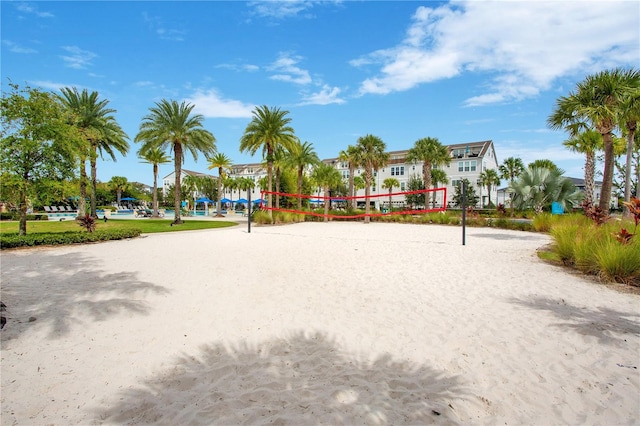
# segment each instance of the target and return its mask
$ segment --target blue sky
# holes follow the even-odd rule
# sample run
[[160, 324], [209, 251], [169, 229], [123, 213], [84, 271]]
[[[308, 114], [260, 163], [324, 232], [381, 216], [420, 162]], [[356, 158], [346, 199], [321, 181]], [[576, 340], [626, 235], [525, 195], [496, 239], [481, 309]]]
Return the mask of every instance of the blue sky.
[[[256, 105], [276, 106], [289, 111], [297, 137], [312, 143], [321, 158], [333, 157], [366, 133], [381, 137], [389, 150], [407, 149], [422, 137], [437, 137], [444, 145], [493, 139], [499, 161], [515, 155], [527, 163], [540, 158], [551, 159], [573, 177], [582, 177], [583, 157], [562, 147], [566, 134], [548, 129], [545, 122], [559, 96], [567, 95], [586, 75], [617, 66], [640, 66], [640, 7], [636, 1], [553, 1], [479, 1], [429, 2], [407, 1], [327, 1], [245, 2], [241, 1], [37, 2], [1, 1], [1, 70], [3, 91], [8, 80], [57, 92], [62, 86], [96, 91], [117, 111], [116, 118], [130, 138], [131, 149], [127, 156], [98, 163], [98, 178], [106, 183], [115, 174], [132, 180], [152, 184], [152, 167], [139, 161], [133, 140], [148, 109], [162, 98], [193, 102], [196, 111], [205, 116], [204, 126], [216, 136], [218, 151], [227, 154], [235, 163], [258, 162], [262, 159], [239, 153], [239, 140]], [[201, 154], [196, 162], [188, 156], [183, 168], [207, 173], [207, 162]], [[173, 171], [173, 163], [160, 166], [161, 177]]]

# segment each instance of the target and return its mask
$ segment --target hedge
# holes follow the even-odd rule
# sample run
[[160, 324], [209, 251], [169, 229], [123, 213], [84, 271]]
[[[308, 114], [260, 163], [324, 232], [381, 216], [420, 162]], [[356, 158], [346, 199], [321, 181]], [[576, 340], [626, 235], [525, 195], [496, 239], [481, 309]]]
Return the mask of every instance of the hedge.
[[[0, 220], [4, 221], [9, 220], [13, 220], [18, 221], [20, 218], [20, 214], [17, 212], [2, 212], [0, 215]], [[38, 220], [48, 220], [48, 214], [27, 214], [25, 218], [29, 221]]]
[[126, 239], [139, 236], [142, 232], [140, 229], [115, 229], [111, 230], [99, 230], [91, 233], [84, 231], [72, 231], [53, 233], [37, 233], [21, 236], [16, 233], [11, 233], [0, 235], [0, 249], [7, 249], [21, 247], [48, 245], [64, 245]]

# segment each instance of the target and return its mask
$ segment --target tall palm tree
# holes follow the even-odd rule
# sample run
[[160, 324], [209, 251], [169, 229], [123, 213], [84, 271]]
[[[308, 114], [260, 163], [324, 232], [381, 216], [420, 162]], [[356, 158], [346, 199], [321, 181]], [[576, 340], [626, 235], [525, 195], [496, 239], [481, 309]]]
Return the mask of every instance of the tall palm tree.
[[389, 191], [389, 211], [393, 210], [392, 209], [392, 196], [393, 188], [395, 187], [399, 187], [400, 185], [399, 181], [395, 178], [385, 178], [383, 182], [382, 188], [388, 189]]
[[560, 129], [578, 121], [585, 121], [590, 123], [592, 127], [602, 135], [604, 150], [604, 161], [603, 182], [599, 206], [605, 213], [609, 213], [612, 189], [614, 166], [614, 156], [613, 133], [620, 115], [620, 109], [624, 102], [626, 95], [640, 77], [640, 71], [631, 69], [627, 70], [617, 68], [613, 70], [607, 70], [588, 76], [578, 84], [575, 92], [571, 92], [568, 97], [561, 97], [557, 100], [555, 109], [547, 121], [551, 128]]
[[348, 204], [351, 209], [355, 209], [355, 196], [356, 194], [354, 178], [355, 180], [355, 169], [359, 161], [358, 156], [359, 152], [357, 148], [353, 145], [349, 145], [346, 150], [341, 151], [339, 154], [339, 161], [346, 162], [348, 163], [349, 172], [348, 183], [348, 193], [349, 197], [353, 197], [348, 199]]
[[[631, 194], [631, 181], [632, 159], [634, 148], [638, 121], [640, 121], [640, 79], [631, 82], [631, 87], [626, 94], [623, 101], [620, 115], [621, 127], [625, 131], [627, 139], [625, 183], [624, 190], [624, 199], [626, 203], [630, 202]], [[624, 209], [625, 216], [630, 216], [631, 213], [627, 204], [625, 204]]]
[[79, 218], [84, 217], [86, 209], [85, 201], [86, 195], [86, 159], [90, 159], [91, 176], [90, 213], [92, 217], [97, 217], [96, 195], [97, 177], [97, 170], [96, 161], [99, 154], [108, 153], [115, 162], [114, 149], [124, 155], [130, 147], [125, 139], [129, 138], [116, 121], [112, 114], [117, 110], [107, 108], [108, 100], [98, 100], [99, 94], [94, 91], [90, 93], [84, 88], [81, 93], [75, 87], [71, 88], [66, 87], [61, 89], [61, 95], [56, 96], [73, 118], [73, 122], [87, 142], [88, 150], [81, 150], [80, 157], [80, 195], [78, 213]]
[[[253, 119], [247, 126], [243, 135], [240, 140], [240, 152], [249, 152], [252, 156], [260, 149], [267, 163], [268, 191], [272, 191], [273, 175], [273, 158], [275, 149], [279, 146], [290, 148], [297, 140], [294, 134], [294, 129], [290, 126], [291, 118], [287, 117], [288, 111], [284, 111], [277, 108], [270, 108], [264, 105], [253, 110]], [[268, 192], [267, 203], [268, 208], [272, 207], [271, 194]], [[270, 218], [273, 219], [272, 210], [269, 209]]]
[[326, 198], [330, 195], [330, 190], [338, 186], [342, 183], [342, 178], [339, 171], [329, 164], [324, 163], [320, 163], [313, 171], [312, 177], [318, 186], [323, 188], [325, 198], [324, 203], [324, 222], [328, 222], [329, 206], [329, 200]]
[[203, 128], [204, 117], [199, 114], [191, 115], [194, 105], [184, 102], [180, 104], [174, 100], [170, 101], [163, 99], [150, 108], [150, 113], [144, 117], [134, 141], [157, 141], [157, 146], [163, 150], [169, 149], [173, 151], [174, 157], [175, 184], [174, 189], [174, 224], [182, 224], [180, 213], [181, 207], [181, 184], [182, 164], [184, 160], [184, 152], [188, 150], [197, 161], [198, 152], [202, 152], [208, 158], [216, 153], [215, 136]]
[[[439, 168], [431, 169], [431, 178], [434, 188], [438, 187], [439, 184], [446, 184], [449, 182], [447, 174], [444, 170]], [[435, 209], [436, 203], [436, 197], [437, 193], [435, 190], [432, 195], [432, 204]], [[445, 201], [443, 198], [443, 202]]]
[[[503, 161], [503, 164], [499, 166], [500, 177], [509, 180], [509, 185], [511, 185], [514, 181], [525, 169], [523, 161], [517, 157], [509, 157]], [[514, 214], [514, 207], [513, 196], [510, 196], [510, 204], [511, 216], [515, 215]]]
[[297, 174], [297, 194], [298, 192], [297, 209], [300, 211], [302, 207], [302, 188], [305, 167], [317, 165], [320, 161], [318, 156], [310, 142], [301, 143], [298, 140], [289, 153], [287, 160], [289, 165], [295, 167]]
[[594, 130], [586, 130], [563, 142], [563, 145], [574, 152], [585, 154], [586, 158], [585, 163], [585, 202], [590, 205], [592, 204], [594, 195], [595, 179], [596, 152], [603, 148], [603, 139], [601, 134]]
[[224, 198], [222, 189], [223, 185], [223, 181], [226, 177], [227, 173], [231, 171], [232, 161], [230, 157], [223, 153], [218, 153], [209, 159], [209, 164], [208, 169], [218, 169], [217, 189], [218, 195], [217, 205], [216, 211], [217, 209], [216, 217], [223, 217], [221, 210], [221, 199]]
[[251, 189], [255, 188], [256, 184], [254, 180], [248, 177], [239, 177], [241, 178], [237, 178], [238, 185], [238, 189], [241, 190], [245, 190], [247, 194], [246, 197], [247, 201], [250, 198], [249, 193]]
[[407, 162], [421, 161], [423, 165], [423, 181], [425, 189], [431, 188], [431, 170], [433, 166], [440, 166], [449, 165], [451, 162], [451, 157], [448, 148], [442, 145], [437, 138], [428, 137], [420, 139], [415, 142], [414, 147], [410, 149], [407, 155]]
[[[285, 167], [287, 162], [287, 154], [283, 146], [279, 146], [274, 149], [272, 165], [273, 167], [275, 191], [276, 191], [275, 197], [275, 201], [274, 205], [278, 208], [280, 207], [280, 200], [281, 180], [283, 167]], [[292, 150], [295, 145], [293, 145], [288, 148]], [[297, 139], [294, 143], [298, 143]]]
[[157, 188], [157, 182], [159, 166], [161, 164], [165, 164], [170, 162], [170, 157], [162, 150], [156, 146], [149, 147], [148, 149], [144, 149], [144, 145], [138, 152], [138, 156], [146, 163], [153, 165], [153, 202], [152, 200], [153, 210], [152, 217], [155, 218], [159, 217], [158, 209]]
[[479, 178], [482, 185], [486, 187], [488, 192], [488, 206], [491, 207], [491, 191], [494, 186], [500, 185], [500, 178], [497, 171], [494, 169], [487, 169], [481, 173]]
[[365, 174], [365, 223], [370, 223], [370, 205], [369, 201], [371, 186], [373, 182], [373, 173], [382, 167], [386, 166], [389, 161], [390, 155], [385, 152], [386, 144], [379, 137], [368, 134], [366, 136], [358, 138], [356, 146], [358, 153], [358, 165], [363, 167]]

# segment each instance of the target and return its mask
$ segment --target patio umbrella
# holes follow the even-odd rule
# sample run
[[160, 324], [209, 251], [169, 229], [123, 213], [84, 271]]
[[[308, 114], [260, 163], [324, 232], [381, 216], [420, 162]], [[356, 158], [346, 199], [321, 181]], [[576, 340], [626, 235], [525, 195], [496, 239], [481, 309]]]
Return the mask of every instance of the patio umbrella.
[[125, 197], [120, 199], [122, 200], [120, 201], [134, 201], [138, 199], [131, 197]]
[[323, 201], [324, 200], [316, 199], [310, 199], [309, 202], [312, 203], [322, 203]]
[[223, 198], [219, 201], [221, 201], [221, 203], [230, 203], [234, 201], [232, 200], [227, 198]]
[[[204, 211], [206, 216], [208, 210], [208, 205], [209, 203], [213, 204], [214, 202], [214, 201], [206, 197], [203, 197], [196, 200], [195, 203], [204, 203], [205, 205]], [[194, 207], [194, 212], [195, 210], [195, 205]]]
[[266, 200], [262, 199], [255, 199], [257, 200], [253, 200], [254, 205], [255, 204], [262, 203], [266, 203]]
[[248, 200], [246, 199], [242, 198], [240, 199], [239, 199], [235, 202], [238, 203], [246, 203], [244, 204], [248, 203]]

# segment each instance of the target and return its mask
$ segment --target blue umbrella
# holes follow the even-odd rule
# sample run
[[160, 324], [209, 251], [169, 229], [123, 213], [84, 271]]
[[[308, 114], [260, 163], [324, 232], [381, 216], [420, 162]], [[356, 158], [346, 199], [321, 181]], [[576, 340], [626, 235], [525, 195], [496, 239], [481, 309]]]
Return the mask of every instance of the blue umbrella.
[[213, 203], [214, 201], [208, 198], [204, 197], [196, 200], [196, 203]]
[[120, 199], [122, 200], [120, 201], [134, 201], [138, 199], [131, 197], [125, 197]]
[[310, 199], [309, 202], [312, 203], [321, 203], [325, 200], [315, 199]]
[[220, 200], [223, 203], [229, 203], [234, 201], [227, 198], [224, 198]]
[[266, 203], [266, 200], [262, 199], [256, 199], [258, 200], [254, 200], [253, 203], [255, 204], [262, 203]]
[[239, 199], [235, 202], [238, 203], [248, 203], [248, 200], [243, 198]]

